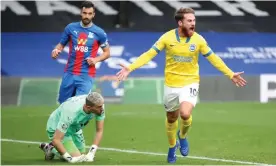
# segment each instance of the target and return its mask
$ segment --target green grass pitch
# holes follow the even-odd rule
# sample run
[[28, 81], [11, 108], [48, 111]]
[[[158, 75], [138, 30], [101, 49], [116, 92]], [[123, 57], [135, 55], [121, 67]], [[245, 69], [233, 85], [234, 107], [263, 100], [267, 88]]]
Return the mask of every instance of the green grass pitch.
[[[195, 164], [199, 165], [204, 164], [220, 165], [229, 164], [252, 164], [257, 163], [276, 164], [276, 103], [263, 104], [253, 103], [201, 103], [194, 109], [193, 116], [193, 123], [188, 138], [190, 145], [190, 158], [178, 157], [177, 164], [181, 165], [188, 164]], [[166, 156], [168, 145], [164, 126], [165, 116], [165, 112], [162, 105], [118, 105], [108, 104], [106, 107], [106, 119], [104, 135], [101, 145], [104, 149], [99, 149], [96, 155], [93, 165], [149, 165], [156, 164], [161, 165], [166, 164]], [[57, 159], [53, 161], [44, 161], [44, 155], [35, 142], [48, 141], [45, 129], [47, 120], [49, 115], [57, 106], [26, 107], [2, 107], [1, 116], [1, 154], [2, 164], [23, 165], [35, 164], [39, 165], [50, 164], [68, 164]], [[94, 120], [83, 130], [88, 147], [93, 139], [94, 131]], [[32, 143], [12, 142], [5, 141], [2, 139], [9, 139], [25, 141], [33, 141]], [[243, 163], [239, 161], [245, 161], [250, 163]], [[215, 159], [226, 159], [220, 161]]]

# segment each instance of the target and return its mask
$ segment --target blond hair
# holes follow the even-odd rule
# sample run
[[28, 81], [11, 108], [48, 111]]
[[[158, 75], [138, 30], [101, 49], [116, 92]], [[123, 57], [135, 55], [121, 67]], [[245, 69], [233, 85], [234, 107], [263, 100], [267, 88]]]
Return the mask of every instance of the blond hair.
[[96, 92], [90, 92], [87, 97], [86, 100], [86, 105], [92, 106], [97, 105], [99, 105], [103, 103], [104, 101], [104, 99], [102, 95]]

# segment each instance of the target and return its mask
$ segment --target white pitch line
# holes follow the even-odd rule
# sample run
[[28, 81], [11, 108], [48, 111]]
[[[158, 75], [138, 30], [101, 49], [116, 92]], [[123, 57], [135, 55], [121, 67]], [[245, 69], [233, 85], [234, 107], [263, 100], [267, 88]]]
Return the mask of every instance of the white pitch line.
[[[192, 156], [188, 156], [184, 158], [186, 158], [202, 160], [216, 161], [232, 163], [243, 164], [253, 165], [257, 165], [276, 166], [276, 165], [272, 165], [263, 163], [250, 162], [246, 161], [233, 160], [223, 159], [212, 158], [208, 157]], [[150, 155], [157, 156], [165, 156], [168, 155], [163, 153], [147, 152], [132, 150], [120, 149], [114, 148], [110, 148], [100, 147], [99, 149], [107, 151], [111, 151], [127, 153], [138, 154]], [[39, 144], [42, 142], [30, 141], [18, 140], [10, 139], [6, 139], [2, 138], [1, 141], [6, 142], [11, 142], [27, 144]], [[183, 156], [177, 155], [178, 157], [182, 157]], [[86, 148], [91, 148], [87, 146], [86, 146]]]

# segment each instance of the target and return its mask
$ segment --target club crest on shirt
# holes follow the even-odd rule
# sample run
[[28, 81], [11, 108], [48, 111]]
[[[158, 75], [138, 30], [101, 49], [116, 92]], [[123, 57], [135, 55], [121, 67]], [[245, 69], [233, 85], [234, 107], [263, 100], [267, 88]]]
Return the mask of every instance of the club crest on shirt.
[[62, 128], [63, 130], [67, 130], [68, 126], [67, 124], [62, 124]]
[[88, 38], [94, 38], [94, 34], [90, 32], [89, 33]]
[[194, 44], [190, 44], [189, 50], [192, 52], [194, 52], [196, 49], [196, 45]]

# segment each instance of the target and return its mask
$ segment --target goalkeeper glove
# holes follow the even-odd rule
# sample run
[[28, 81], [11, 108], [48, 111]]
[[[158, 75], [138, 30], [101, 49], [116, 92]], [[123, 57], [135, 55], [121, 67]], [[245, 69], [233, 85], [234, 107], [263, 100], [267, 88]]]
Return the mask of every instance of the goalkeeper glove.
[[68, 153], [67, 152], [63, 155], [62, 156], [63, 158], [70, 163], [76, 163], [86, 161], [86, 156], [84, 155], [79, 156], [75, 157], [73, 157]]
[[95, 161], [94, 160], [95, 154], [98, 147], [97, 145], [92, 145], [90, 149], [89, 150], [89, 151], [86, 156], [86, 161], [91, 162]]

